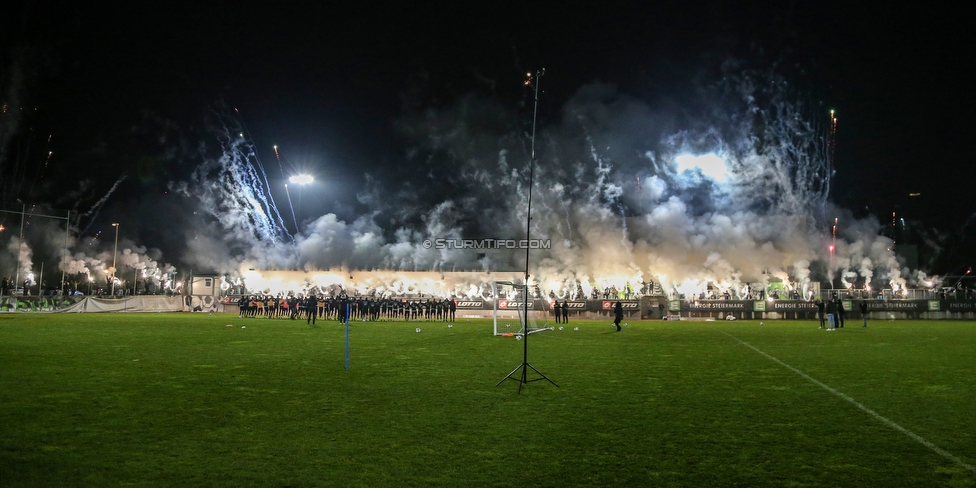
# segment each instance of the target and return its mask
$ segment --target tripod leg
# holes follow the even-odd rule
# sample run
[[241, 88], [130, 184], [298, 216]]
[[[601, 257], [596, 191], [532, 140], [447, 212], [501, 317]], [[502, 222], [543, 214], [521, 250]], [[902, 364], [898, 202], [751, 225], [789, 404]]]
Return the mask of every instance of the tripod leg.
[[515, 368], [498, 383], [495, 385], [498, 386], [501, 384], [505, 381], [512, 378], [513, 375], [519, 370], [524, 368], [524, 364]]
[[532, 381], [534, 381], [544, 379], [552, 384], [558, 388], [559, 386], [546, 376], [530, 364], [526, 363], [525, 365], [529, 368], [530, 368], [538, 374], [541, 378]]

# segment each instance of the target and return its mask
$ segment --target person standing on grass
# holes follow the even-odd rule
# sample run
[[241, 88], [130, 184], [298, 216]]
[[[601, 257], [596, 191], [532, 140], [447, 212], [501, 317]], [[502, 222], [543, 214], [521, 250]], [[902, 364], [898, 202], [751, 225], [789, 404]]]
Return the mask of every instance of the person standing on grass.
[[867, 320], [868, 308], [866, 300], [862, 300], [859, 306], [860, 311], [863, 322], [863, 328], [867, 328]]
[[297, 296], [290, 296], [288, 299], [288, 308], [290, 316], [290, 320], [294, 320], [298, 317], [299, 313], [299, 307], [300, 301]]
[[837, 326], [837, 299], [833, 298], [828, 301], [826, 305], [826, 309], [828, 324], [828, 330], [834, 330]]
[[837, 300], [837, 310], [839, 325], [840, 329], [844, 327], [845, 317], [845, 309], [842, 300]]
[[340, 324], [346, 322], [347, 308], [347, 299], [343, 294], [336, 302], [335, 316]]
[[623, 311], [621, 302], [617, 301], [614, 306], [614, 327], [615, 325], [618, 332], [622, 330], [620, 324], [623, 318]]
[[315, 324], [317, 309], [317, 299], [314, 295], [310, 295], [306, 297], [305, 309], [306, 319], [307, 324]]
[[568, 301], [566, 300], [565, 299], [562, 305], [562, 315], [563, 323], [568, 323], [569, 311]]
[[818, 298], [815, 302], [818, 310], [818, 316], [820, 324], [819, 328], [823, 329], [826, 325], [825, 322], [825, 304], [822, 300]]
[[557, 324], [561, 323], [561, 304], [557, 301], [555, 301], [552, 306], [555, 317], [555, 321]]

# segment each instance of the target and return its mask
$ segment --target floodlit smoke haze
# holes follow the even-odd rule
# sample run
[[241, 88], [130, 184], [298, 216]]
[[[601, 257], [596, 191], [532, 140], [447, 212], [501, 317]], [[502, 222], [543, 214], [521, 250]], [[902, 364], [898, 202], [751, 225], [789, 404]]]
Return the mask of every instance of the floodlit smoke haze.
[[[62, 272], [72, 288], [104, 288], [113, 277], [142, 291], [171, 290], [192, 273], [225, 275], [228, 289], [255, 270], [275, 293], [313, 288], [320, 273], [332, 272], [357, 289], [356, 273], [433, 273], [446, 284], [426, 288], [476, 295], [466, 273], [522, 279], [526, 256], [519, 251], [424, 248], [426, 239], [525, 239], [533, 130], [536, 135], [530, 237], [550, 240], [551, 248], [529, 252], [529, 275], [544, 293], [654, 285], [666, 293], [696, 294], [706, 290], [736, 294], [767, 282], [801, 291], [818, 285], [876, 290], [944, 284], [972, 265], [976, 215], [964, 200], [974, 174], [969, 123], [975, 100], [961, 59], [973, 58], [965, 18], [890, 11], [882, 23], [871, 4], [751, 3], [559, 5], [558, 14], [540, 2], [521, 2], [502, 9], [469, 3], [393, 6], [377, 17], [374, 5], [352, 2], [315, 5], [170, 3], [121, 10], [109, 5], [40, 2], [12, 4], [0, 35], [0, 273], [9, 278], [43, 276], [47, 290], [57, 288]], [[384, 289], [405, 290], [410, 277], [382, 278]]]
[[[638, 290], [644, 282], [657, 282], [665, 293], [698, 294], [710, 288], [740, 296], [751, 285], [780, 281], [805, 296], [812, 281], [838, 279], [852, 287], [903, 288], [908, 282], [877, 222], [856, 219], [828, 203], [828, 161], [817, 108], [803, 106], [785, 89], [762, 104], [743, 85], [768, 93], [779, 88], [760, 85], [769, 79], [729, 76], [725, 80], [736, 96], [711, 99], [721, 117], [710, 120], [704, 115], [686, 128], [660, 122], [674, 119], [604, 85], [585, 86], [538, 134], [539, 160], [534, 174], [531, 237], [551, 240], [551, 249], [530, 252], [530, 275], [543, 293], [627, 287]], [[518, 126], [499, 123], [508, 108], [476, 97], [462, 97], [449, 106], [400, 120], [400, 131], [410, 137], [406, 163], [426, 165], [426, 170], [400, 180], [371, 176], [372, 185], [359, 196], [369, 209], [350, 222], [332, 213], [304, 219], [298, 233], [290, 233], [272, 196], [259, 152], [229, 117], [214, 127], [220, 154], [204, 159], [190, 181], [174, 183], [176, 191], [197, 203], [203, 217], [187, 250], [192, 263], [228, 276], [228, 284], [244, 284], [251, 290], [284, 293], [335, 287], [362, 292], [480, 295], [492, 279], [520, 281], [526, 253], [517, 249], [491, 252], [423, 247], [424, 239], [524, 238], [528, 200], [528, 145]], [[827, 215], [844, 215], [835, 253], [830, 254]]]

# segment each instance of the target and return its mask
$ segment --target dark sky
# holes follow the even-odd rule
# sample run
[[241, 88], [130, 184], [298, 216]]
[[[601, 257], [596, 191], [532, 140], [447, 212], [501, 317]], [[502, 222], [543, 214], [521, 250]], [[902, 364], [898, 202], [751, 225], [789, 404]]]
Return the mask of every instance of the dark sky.
[[427, 104], [447, 103], [466, 92], [477, 91], [514, 105], [520, 100], [522, 73], [546, 67], [544, 110], [555, 111], [582, 86], [595, 81], [615, 83], [622, 92], [656, 103], [685, 95], [695, 75], [730, 57], [776, 61], [813, 99], [839, 111], [837, 179], [832, 199], [860, 214], [890, 215], [892, 210], [947, 231], [959, 230], [975, 210], [969, 191], [976, 163], [971, 135], [974, 100], [968, 71], [975, 51], [962, 16], [952, 12], [845, 3], [768, 1], [742, 5], [737, 2], [596, 3], [571, 7], [559, 2], [486, 3], [476, 8], [461, 3], [328, 2], [312, 7], [228, 3], [218, 6], [172, 3], [110, 7], [67, 2], [39, 1], [22, 3], [1, 19], [3, 97], [10, 110], [37, 110], [25, 117], [11, 147], [23, 151], [24, 127], [53, 138], [49, 190], [75, 182], [79, 171], [91, 176], [101, 196], [123, 171], [133, 175], [106, 207], [106, 222], [123, 212], [143, 192], [163, 192], [172, 168], [137, 168], [138, 161], [160, 153], [153, 134], [165, 123], [191, 135], [219, 102], [239, 110], [272, 177], [278, 176], [272, 146], [279, 145], [288, 171], [305, 167], [318, 176], [325, 190], [307, 201], [316, 211], [343, 210], [363, 184], [363, 172], [388, 172], [403, 160], [404, 149], [393, 126], [419, 85]]

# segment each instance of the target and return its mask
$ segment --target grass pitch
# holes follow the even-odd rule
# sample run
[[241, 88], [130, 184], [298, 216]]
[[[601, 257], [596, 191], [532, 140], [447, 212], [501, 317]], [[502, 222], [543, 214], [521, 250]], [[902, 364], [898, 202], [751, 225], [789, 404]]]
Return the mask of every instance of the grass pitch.
[[852, 320], [845, 329], [826, 333], [813, 322], [632, 322], [618, 334], [606, 322], [574, 321], [563, 329], [529, 336], [529, 362], [560, 386], [543, 381], [526, 384], [519, 396], [516, 381], [495, 384], [522, 362], [522, 344], [513, 338], [492, 337], [490, 320], [444, 323], [352, 323], [350, 329], [350, 369], [345, 370], [345, 330], [337, 323], [240, 318], [236, 315], [172, 314], [0, 315], [0, 486], [616, 486], [976, 486], [976, 324], [968, 322], [873, 321], [867, 330]]

